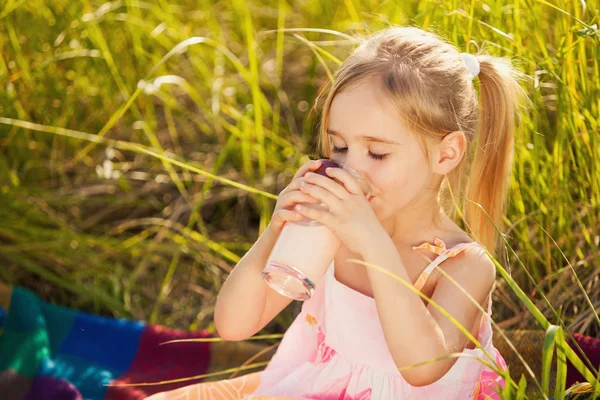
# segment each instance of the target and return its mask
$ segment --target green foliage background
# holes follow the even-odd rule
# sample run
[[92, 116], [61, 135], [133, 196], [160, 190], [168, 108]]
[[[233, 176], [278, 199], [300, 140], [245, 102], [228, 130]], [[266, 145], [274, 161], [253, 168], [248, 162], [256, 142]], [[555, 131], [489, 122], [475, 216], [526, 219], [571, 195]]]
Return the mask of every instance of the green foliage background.
[[[25, 286], [56, 303], [90, 311], [189, 329], [212, 328], [212, 306], [225, 276], [268, 224], [276, 196], [312, 152], [313, 118], [308, 114], [319, 89], [357, 42], [353, 36], [393, 25], [412, 25], [435, 31], [468, 52], [484, 51], [509, 58], [531, 79], [524, 83], [533, 105], [522, 111], [523, 124], [516, 137], [515, 168], [510, 192], [505, 269], [495, 292], [495, 318], [502, 328], [540, 328], [540, 318], [524, 307], [524, 295], [550, 323], [590, 335], [599, 336], [600, 222], [599, 124], [600, 88], [598, 9], [597, 1], [535, 0], [487, 1], [382, 1], [360, 0], [318, 1], [133, 1], [7, 0], [0, 7], [0, 281]], [[292, 319], [288, 309], [269, 326], [269, 332], [282, 332]]]

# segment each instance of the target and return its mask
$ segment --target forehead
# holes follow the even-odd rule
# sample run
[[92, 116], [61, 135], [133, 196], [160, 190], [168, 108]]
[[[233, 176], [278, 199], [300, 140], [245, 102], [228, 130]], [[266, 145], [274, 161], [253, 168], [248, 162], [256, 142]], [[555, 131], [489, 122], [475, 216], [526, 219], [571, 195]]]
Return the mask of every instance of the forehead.
[[335, 95], [330, 108], [328, 129], [342, 134], [343, 138], [348, 140], [365, 136], [371, 136], [399, 143], [406, 142], [408, 132], [393, 105], [377, 85], [371, 82], [367, 82], [344, 90]]

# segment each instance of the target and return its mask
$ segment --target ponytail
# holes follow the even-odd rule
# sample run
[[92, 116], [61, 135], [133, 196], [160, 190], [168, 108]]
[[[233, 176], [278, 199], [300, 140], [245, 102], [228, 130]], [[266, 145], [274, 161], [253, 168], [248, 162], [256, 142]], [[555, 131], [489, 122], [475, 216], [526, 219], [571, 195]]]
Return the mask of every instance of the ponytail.
[[[496, 229], [503, 230], [503, 219], [506, 203], [506, 198], [512, 166], [514, 146], [514, 136], [515, 124], [518, 120], [518, 106], [520, 98], [524, 93], [518, 81], [519, 73], [512, 69], [511, 64], [503, 59], [484, 55], [476, 57], [480, 65], [479, 79], [480, 87], [480, 107], [477, 133], [473, 148], [473, 158], [467, 190], [467, 201], [465, 205], [465, 219], [471, 230], [479, 242], [485, 246], [490, 253], [494, 254], [498, 243], [498, 237]], [[482, 211], [479, 205], [486, 211], [489, 217]]]

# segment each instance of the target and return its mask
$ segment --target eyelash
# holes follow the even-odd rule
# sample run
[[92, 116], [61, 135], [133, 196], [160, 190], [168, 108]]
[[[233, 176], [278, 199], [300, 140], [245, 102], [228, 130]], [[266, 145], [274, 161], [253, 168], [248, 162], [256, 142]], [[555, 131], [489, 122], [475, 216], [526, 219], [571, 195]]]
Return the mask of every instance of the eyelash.
[[[369, 151], [369, 156], [374, 159], [377, 160], [383, 160], [389, 156], [389, 152], [388, 154], [375, 154]], [[343, 153], [348, 150], [346, 149], [348, 148], [339, 148], [335, 146], [333, 146], [332, 151], [335, 153]]]

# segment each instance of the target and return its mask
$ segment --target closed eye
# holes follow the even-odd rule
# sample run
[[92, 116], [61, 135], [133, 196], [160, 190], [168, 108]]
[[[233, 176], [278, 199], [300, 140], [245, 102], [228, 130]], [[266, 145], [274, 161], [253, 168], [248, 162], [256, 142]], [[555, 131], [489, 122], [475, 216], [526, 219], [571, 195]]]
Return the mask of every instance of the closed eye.
[[[389, 156], [389, 152], [388, 154], [376, 154], [369, 151], [369, 156], [374, 159], [377, 160], [382, 160], [388, 157]], [[340, 148], [333, 146], [332, 151], [335, 153], [344, 153], [347, 151], [347, 147], [345, 148]]]

